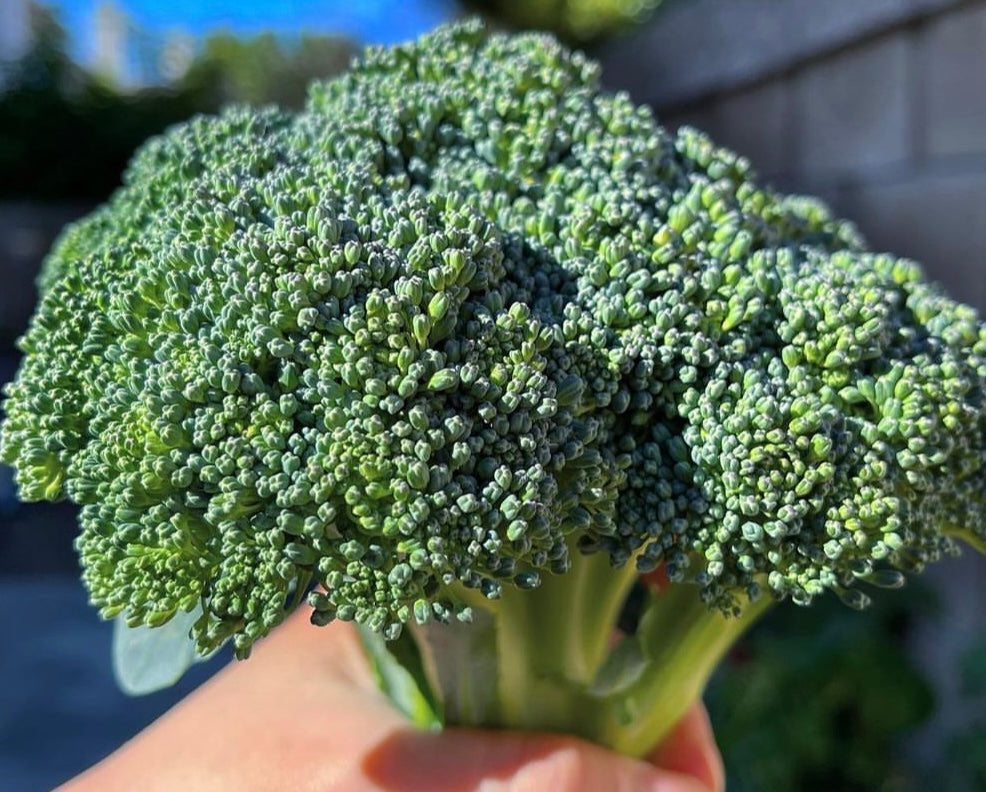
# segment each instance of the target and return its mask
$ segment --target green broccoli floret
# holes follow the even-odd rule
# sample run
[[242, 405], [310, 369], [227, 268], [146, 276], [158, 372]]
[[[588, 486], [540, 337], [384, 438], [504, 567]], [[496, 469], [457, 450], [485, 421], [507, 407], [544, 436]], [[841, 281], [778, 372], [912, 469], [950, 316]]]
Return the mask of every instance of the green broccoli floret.
[[[768, 604], [786, 598], [803, 605], [829, 590], [854, 607], [867, 602], [858, 584], [898, 585], [902, 574], [956, 551], [955, 538], [986, 544], [986, 329], [974, 310], [948, 299], [912, 262], [866, 251], [856, 231], [812, 199], [783, 196], [758, 185], [747, 161], [688, 128], [672, 135], [626, 96], [600, 91], [597, 65], [542, 36], [491, 36], [469, 23], [443, 28], [407, 46], [369, 49], [345, 76], [313, 86], [303, 113], [238, 108], [177, 127], [142, 147], [109, 204], [67, 231], [47, 262], [38, 312], [23, 340], [24, 362], [7, 392], [0, 459], [13, 466], [25, 500], [68, 498], [82, 507], [78, 548], [92, 600], [104, 616], [154, 626], [201, 607], [192, 635], [203, 654], [230, 640], [241, 658], [308, 594], [316, 624], [350, 620], [397, 643], [412, 641], [452, 721], [571, 731], [637, 755], [650, 749], [696, 698], [721, 655]], [[637, 630], [611, 648], [611, 633], [640, 574], [662, 569], [673, 585], [647, 595]], [[463, 660], [449, 684], [442, 657]]]

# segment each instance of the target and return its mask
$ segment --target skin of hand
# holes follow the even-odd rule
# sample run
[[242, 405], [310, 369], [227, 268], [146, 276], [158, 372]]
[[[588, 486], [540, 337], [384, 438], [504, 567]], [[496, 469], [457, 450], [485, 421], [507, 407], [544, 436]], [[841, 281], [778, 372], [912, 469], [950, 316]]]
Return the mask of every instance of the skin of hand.
[[645, 761], [626, 758], [575, 738], [556, 735], [451, 728], [439, 733], [425, 733], [411, 727], [376, 689], [354, 629], [344, 623], [316, 629], [300, 611], [257, 646], [249, 662], [234, 662], [109, 757], [59, 789], [65, 792], [165, 791], [310, 792], [688, 792], [722, 792], [725, 786], [722, 765], [705, 711], [699, 704], [686, 715], [669, 739]]

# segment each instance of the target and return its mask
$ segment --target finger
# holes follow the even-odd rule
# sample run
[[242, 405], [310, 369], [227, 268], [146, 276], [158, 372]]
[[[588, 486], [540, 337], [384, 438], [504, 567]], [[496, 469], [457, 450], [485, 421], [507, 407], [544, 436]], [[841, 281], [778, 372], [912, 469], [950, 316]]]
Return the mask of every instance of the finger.
[[725, 774], [721, 756], [717, 748], [707, 712], [702, 704], [698, 701], [682, 719], [671, 734], [648, 758], [656, 766], [694, 777], [710, 792], [721, 792], [725, 787]]
[[405, 731], [393, 734], [365, 758], [361, 768], [368, 788], [390, 792], [459, 792], [478, 790], [484, 792], [581, 792], [585, 790], [606, 790], [610, 792], [707, 792], [694, 778], [657, 768], [645, 762], [620, 756], [601, 748], [573, 738], [548, 735], [527, 735], [517, 733], [452, 729], [439, 735]]
[[242, 664], [258, 674], [274, 665], [282, 670], [291, 669], [295, 674], [310, 673], [335, 679], [341, 679], [363, 690], [376, 689], [365, 654], [354, 625], [337, 621], [325, 627], [313, 625], [310, 620], [311, 609], [302, 605], [268, 636], [257, 642], [249, 662]]

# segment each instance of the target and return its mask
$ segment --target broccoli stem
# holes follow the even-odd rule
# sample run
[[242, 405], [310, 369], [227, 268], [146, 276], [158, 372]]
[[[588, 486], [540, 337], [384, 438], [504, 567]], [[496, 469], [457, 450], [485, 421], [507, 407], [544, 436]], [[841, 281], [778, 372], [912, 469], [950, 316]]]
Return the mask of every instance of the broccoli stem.
[[621, 608], [637, 576], [633, 564], [614, 569], [604, 554], [584, 555], [573, 553], [573, 567], [567, 574], [546, 576], [537, 589], [528, 592], [508, 586], [494, 606], [497, 627], [498, 691], [503, 725], [514, 728], [571, 731], [585, 715], [585, 708], [593, 703], [586, 699], [586, 693], [607, 656]]
[[738, 639], [769, 606], [773, 599], [765, 596], [746, 604], [739, 615], [727, 617], [701, 600], [697, 586], [682, 583], [672, 585], [665, 590], [651, 595], [635, 636], [623, 640], [638, 640], [646, 659], [641, 673], [627, 686], [618, 688], [604, 697], [597, 710], [591, 738], [627, 755], [644, 756], [668, 735], [674, 726], [701, 696], [711, 674]]
[[[500, 599], [489, 601], [474, 592], [458, 591], [492, 627], [495, 637], [475, 661], [483, 665], [483, 674], [464, 674], [461, 665], [475, 654], [475, 648], [449, 653], [449, 640], [469, 641], [471, 624], [418, 632], [419, 641], [430, 665], [456, 663], [454, 672], [433, 675], [446, 706], [448, 725], [498, 727], [574, 734], [632, 756], [644, 756], [660, 742], [700, 696], [712, 672], [735, 641], [769, 605], [769, 596], [747, 604], [739, 616], [726, 617], [701, 600], [698, 587], [684, 582], [650, 594], [636, 633], [614, 643], [615, 625], [637, 573], [632, 564], [614, 569], [603, 554], [584, 556], [575, 553], [573, 567], [566, 575], [548, 576], [537, 589], [525, 591], [506, 586]], [[462, 702], [493, 699], [491, 706], [480, 708], [461, 706]], [[487, 651], [496, 653], [492, 665]], [[489, 674], [495, 668], [495, 685]]]

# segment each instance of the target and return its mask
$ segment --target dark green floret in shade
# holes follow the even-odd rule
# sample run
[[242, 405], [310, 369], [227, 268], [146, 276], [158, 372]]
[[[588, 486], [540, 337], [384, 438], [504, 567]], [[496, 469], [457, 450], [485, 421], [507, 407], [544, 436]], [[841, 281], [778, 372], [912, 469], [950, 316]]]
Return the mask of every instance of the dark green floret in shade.
[[[690, 128], [671, 133], [625, 95], [602, 92], [596, 64], [543, 36], [494, 36], [469, 23], [442, 28], [410, 45], [369, 49], [343, 77], [313, 85], [303, 112], [234, 108], [178, 126], [141, 147], [111, 201], [66, 231], [46, 263], [38, 312], [21, 342], [24, 363], [6, 392], [0, 450], [25, 500], [69, 499], [82, 506], [78, 548], [91, 598], [105, 616], [153, 626], [200, 607], [193, 635], [203, 655], [230, 640], [241, 657], [308, 593], [316, 624], [350, 620], [393, 641], [448, 631], [493, 629], [501, 695], [483, 712], [459, 710], [458, 720], [530, 728], [566, 728], [630, 753], [644, 754], [695, 697], [731, 640], [771, 601], [789, 599], [803, 606], [829, 591], [856, 608], [868, 600], [861, 583], [887, 585], [956, 550], [956, 540], [986, 546], [986, 329], [974, 310], [950, 299], [910, 261], [867, 251], [855, 229], [812, 199], [781, 195], [759, 183], [748, 162]], [[611, 652], [608, 638], [638, 574], [659, 569], [673, 582], [645, 608], [637, 633]]]

